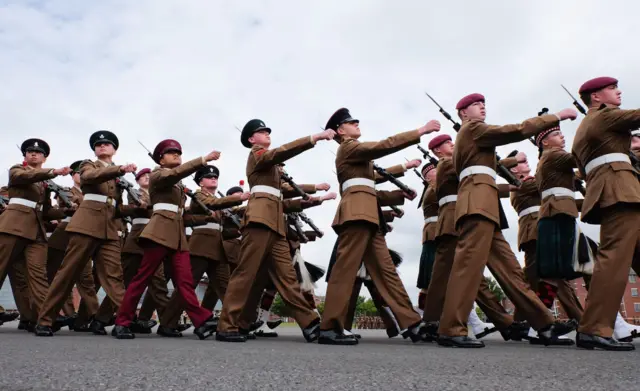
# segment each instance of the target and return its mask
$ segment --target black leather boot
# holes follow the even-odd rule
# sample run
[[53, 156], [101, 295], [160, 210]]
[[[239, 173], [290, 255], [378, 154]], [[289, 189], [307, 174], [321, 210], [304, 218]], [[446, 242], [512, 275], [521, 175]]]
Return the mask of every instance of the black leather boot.
[[200, 340], [204, 340], [215, 333], [217, 329], [218, 323], [217, 319], [212, 317], [207, 320], [201, 325], [194, 330], [194, 334], [196, 334]]
[[5, 311], [5, 312], [0, 313], [0, 325], [6, 322], [10, 322], [15, 320], [19, 318], [19, 314], [16, 312], [14, 312], [10, 313]]
[[320, 332], [319, 326], [320, 324], [320, 319], [318, 318], [313, 321], [306, 327], [302, 329], [303, 335], [306, 341], [310, 343], [315, 341], [318, 339]]
[[510, 326], [505, 329], [500, 329], [499, 331], [505, 341], [513, 340], [514, 341], [522, 341], [522, 339], [528, 339], [528, 331], [530, 327], [527, 322], [514, 321]]
[[246, 342], [246, 337], [236, 331], [228, 332], [222, 332], [218, 331], [215, 338], [216, 340], [224, 342]]
[[49, 326], [45, 326], [37, 325], [34, 331], [36, 336], [45, 337], [50, 337], [54, 335], [53, 329]]
[[319, 344], [338, 345], [357, 345], [359, 340], [352, 335], [346, 335], [342, 333], [338, 333], [333, 330], [319, 330], [318, 342]]
[[267, 321], [267, 327], [271, 329], [275, 329], [276, 328], [280, 325], [281, 325], [283, 321], [280, 319], [273, 321]]
[[620, 342], [610, 336], [610, 338], [581, 333], [577, 333], [576, 342], [577, 347], [589, 350], [598, 349], [613, 351], [631, 351], [635, 350], [635, 346], [631, 343], [624, 342]]
[[154, 320], [146, 320], [148, 321], [141, 320], [137, 320], [133, 321], [129, 327], [132, 332], [138, 334], [151, 334], [152, 330], [152, 328], [156, 326], [157, 322]]
[[134, 339], [136, 335], [132, 332], [130, 328], [125, 326], [119, 325], [115, 325], [111, 331], [111, 335], [117, 339]]
[[178, 338], [183, 336], [181, 332], [176, 329], [160, 325], [157, 330], [157, 334], [165, 337], [174, 338]]
[[448, 336], [440, 335], [437, 341], [438, 345], [447, 347], [470, 348], [482, 348], [486, 345], [481, 341], [471, 338], [467, 336], [454, 336], [452, 337]]
[[180, 323], [182, 324], [178, 324], [177, 330], [180, 332], [185, 331], [192, 327], [193, 325], [190, 323]]
[[415, 343], [423, 340], [423, 334], [421, 334], [425, 329], [426, 323], [421, 321], [407, 328], [402, 334], [403, 338], [409, 338]]
[[102, 322], [98, 320], [94, 319], [90, 322], [89, 328], [93, 334], [98, 335], [107, 335], [107, 332], [105, 328], [107, 326]]

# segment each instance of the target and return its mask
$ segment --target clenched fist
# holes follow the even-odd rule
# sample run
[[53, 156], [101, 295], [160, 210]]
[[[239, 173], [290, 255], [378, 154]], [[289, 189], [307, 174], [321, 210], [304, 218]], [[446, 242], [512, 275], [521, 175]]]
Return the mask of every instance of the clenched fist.
[[207, 162], [215, 160], [217, 160], [220, 158], [221, 152], [214, 150], [212, 151], [204, 157]]
[[315, 186], [316, 188], [316, 190], [325, 191], [329, 190], [330, 188], [330, 184], [326, 183], [320, 183]]
[[422, 135], [428, 134], [433, 132], [437, 132], [440, 130], [441, 126], [440, 122], [437, 120], [431, 120], [425, 125], [418, 129], [418, 130], [421, 136]]

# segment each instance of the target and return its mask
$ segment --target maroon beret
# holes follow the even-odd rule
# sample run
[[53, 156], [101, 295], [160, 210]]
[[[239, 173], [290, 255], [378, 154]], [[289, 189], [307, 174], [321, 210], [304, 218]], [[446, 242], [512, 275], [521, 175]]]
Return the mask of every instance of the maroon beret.
[[171, 139], [167, 139], [160, 142], [155, 148], [153, 154], [153, 158], [155, 162], [159, 164], [160, 160], [164, 154], [172, 151], [176, 151], [182, 154], [181, 144], [175, 140]]
[[478, 102], [485, 102], [485, 97], [481, 94], [477, 93], [473, 93], [464, 97], [458, 102], [456, 106], [456, 110], [461, 110], [466, 108], [472, 104]]
[[151, 173], [151, 169], [149, 168], [144, 168], [137, 172], [135, 176], [136, 181], [139, 180], [142, 175]]
[[445, 134], [441, 134], [433, 138], [428, 144], [428, 148], [431, 150], [438, 147], [447, 141], [451, 141], [452, 139], [449, 135]]
[[599, 77], [590, 80], [586, 82], [581, 86], [579, 90], [579, 94], [594, 92], [604, 88], [611, 85], [615, 85], [619, 82], [617, 79], [610, 77]]

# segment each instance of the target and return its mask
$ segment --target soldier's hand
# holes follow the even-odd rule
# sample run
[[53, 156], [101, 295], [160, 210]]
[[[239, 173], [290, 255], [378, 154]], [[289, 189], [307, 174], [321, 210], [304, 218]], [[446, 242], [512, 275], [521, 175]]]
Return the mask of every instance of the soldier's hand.
[[423, 135], [439, 131], [441, 127], [440, 121], [436, 120], [431, 120], [425, 125], [418, 129], [420, 135]]
[[329, 192], [331, 193], [327, 193], [320, 198], [322, 201], [327, 200], [333, 200], [337, 198], [337, 193], [333, 192]]
[[212, 151], [204, 157], [207, 162], [211, 161], [220, 159], [221, 152], [215, 150], [213, 151]]
[[148, 205], [146, 202], [142, 201], [141, 201], [139, 206], [138, 207], [143, 209], [147, 209]]
[[313, 141], [326, 140], [331, 140], [335, 137], [336, 133], [333, 129], [328, 129], [316, 134], [311, 137], [315, 140]]
[[330, 184], [326, 183], [320, 183], [315, 186], [316, 188], [316, 190], [326, 191], [330, 189]]
[[250, 194], [249, 192], [245, 192], [240, 195], [242, 201], [245, 201], [249, 199], [250, 198]]
[[409, 200], [412, 200], [416, 198], [417, 197], [417, 193], [413, 189], [409, 189], [412, 191], [410, 193], [404, 192], [403, 193], [404, 197]]
[[62, 167], [64, 168], [55, 169], [53, 170], [53, 174], [60, 176], [68, 175], [71, 171], [72, 170], [68, 167]]
[[510, 192], [517, 191], [521, 188], [520, 187], [509, 184], [509, 190]]
[[409, 161], [405, 164], [407, 169], [410, 169], [419, 167], [422, 161], [419, 159], [414, 159]]
[[137, 170], [137, 168], [135, 164], [131, 163], [129, 164], [127, 164], [120, 167], [120, 171], [123, 173], [135, 173]]
[[571, 108], [566, 108], [556, 113], [556, 115], [560, 118], [560, 122], [567, 119], [574, 120], [577, 118], [577, 112], [575, 109]]

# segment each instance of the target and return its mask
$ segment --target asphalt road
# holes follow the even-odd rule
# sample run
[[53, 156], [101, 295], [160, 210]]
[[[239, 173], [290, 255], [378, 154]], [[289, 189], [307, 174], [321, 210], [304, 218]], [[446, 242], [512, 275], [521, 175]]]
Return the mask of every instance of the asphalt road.
[[353, 347], [336, 347], [306, 343], [297, 328], [279, 328], [280, 336], [274, 339], [262, 339], [239, 344], [222, 343], [211, 339], [200, 341], [188, 330], [182, 339], [168, 339], [154, 335], [141, 335], [131, 341], [119, 341], [110, 336], [102, 337], [62, 330], [51, 338], [39, 338], [17, 329], [17, 321], [0, 326], [1, 366], [0, 390], [212, 390], [381, 390], [431, 389], [436, 390], [589, 390], [640, 389], [640, 383], [636, 373], [640, 356], [640, 351], [617, 353], [578, 350], [574, 347], [541, 347], [522, 342], [504, 342], [498, 335], [485, 337], [486, 348], [473, 350], [442, 348], [434, 344], [413, 343], [400, 338], [388, 339], [383, 331], [363, 330], [361, 343]]

